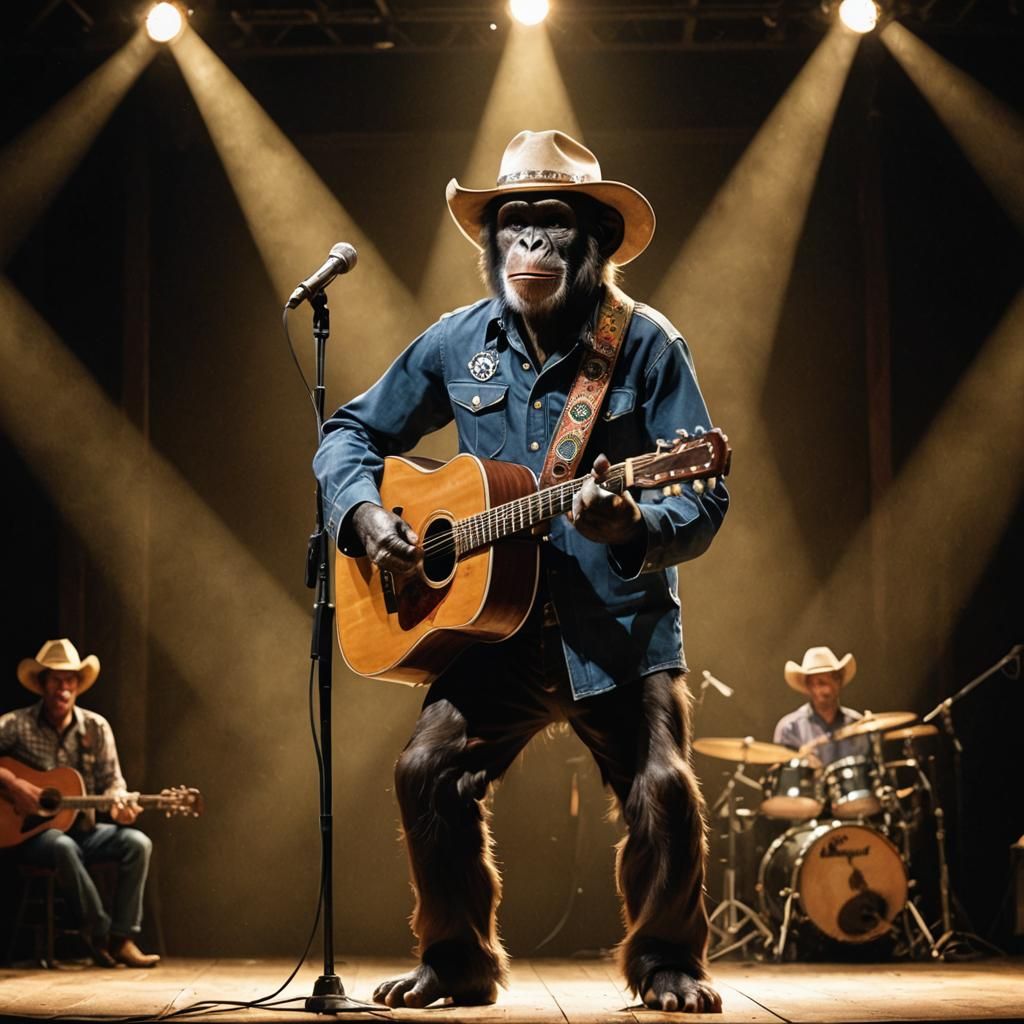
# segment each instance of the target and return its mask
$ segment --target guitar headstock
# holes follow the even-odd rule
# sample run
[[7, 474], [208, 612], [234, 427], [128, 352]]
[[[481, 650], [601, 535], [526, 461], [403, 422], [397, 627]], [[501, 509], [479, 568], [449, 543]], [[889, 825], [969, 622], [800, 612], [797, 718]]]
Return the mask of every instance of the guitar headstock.
[[643, 488], [661, 488], [666, 494], [679, 493], [683, 481], [694, 481], [694, 491], [701, 494], [705, 487], [705, 479], [713, 489], [717, 478], [729, 474], [732, 450], [725, 435], [718, 427], [690, 436], [684, 431], [678, 431], [679, 437], [673, 442], [659, 441], [657, 452], [627, 461], [632, 471], [630, 485]]
[[196, 817], [200, 816], [204, 808], [203, 797], [198, 789], [182, 786], [162, 789], [155, 807], [164, 812], [166, 817], [177, 815]]

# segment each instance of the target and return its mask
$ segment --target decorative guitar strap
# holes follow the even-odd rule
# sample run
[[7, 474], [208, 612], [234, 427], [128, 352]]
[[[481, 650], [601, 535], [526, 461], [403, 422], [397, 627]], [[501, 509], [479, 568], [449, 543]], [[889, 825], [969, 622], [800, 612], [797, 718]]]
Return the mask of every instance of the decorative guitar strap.
[[589, 351], [584, 353], [577, 376], [571, 388], [543, 467], [539, 482], [541, 488], [571, 479], [575, 473], [601, 408], [635, 305], [634, 301], [609, 283], [598, 313], [596, 328], [586, 342]]

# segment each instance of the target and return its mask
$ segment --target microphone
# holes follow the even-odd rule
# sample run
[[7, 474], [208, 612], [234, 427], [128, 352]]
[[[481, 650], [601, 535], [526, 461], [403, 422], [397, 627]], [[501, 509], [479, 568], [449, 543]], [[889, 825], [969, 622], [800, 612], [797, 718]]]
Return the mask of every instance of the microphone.
[[707, 670], [703, 670], [702, 674], [705, 681], [705, 685], [711, 685], [724, 697], [728, 698], [733, 695], [734, 689], [725, 684], [716, 678]]
[[331, 248], [328, 258], [321, 267], [297, 286], [286, 303], [286, 308], [293, 309], [331, 283], [335, 277], [348, 272], [355, 267], [357, 260], [357, 252], [353, 246], [345, 242], [339, 242]]

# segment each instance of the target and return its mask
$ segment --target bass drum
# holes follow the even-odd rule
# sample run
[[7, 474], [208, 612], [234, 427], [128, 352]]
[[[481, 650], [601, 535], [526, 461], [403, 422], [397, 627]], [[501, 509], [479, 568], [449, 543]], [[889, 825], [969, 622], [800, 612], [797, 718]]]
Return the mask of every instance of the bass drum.
[[821, 933], [842, 942], [865, 943], [887, 933], [906, 903], [908, 886], [906, 870], [899, 852], [890, 840], [877, 831], [864, 825], [834, 821], [826, 823], [807, 822], [789, 829], [768, 848], [761, 863], [757, 885], [762, 914], [781, 926], [788, 896], [793, 893], [791, 920], [809, 920]]

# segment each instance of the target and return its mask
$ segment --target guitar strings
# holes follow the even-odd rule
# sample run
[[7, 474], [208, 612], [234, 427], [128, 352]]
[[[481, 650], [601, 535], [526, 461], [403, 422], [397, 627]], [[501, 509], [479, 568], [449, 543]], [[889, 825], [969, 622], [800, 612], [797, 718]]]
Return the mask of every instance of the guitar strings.
[[[490, 535], [503, 523], [515, 527], [516, 517], [520, 519], [521, 525], [510, 532], [516, 533], [535, 525], [532, 513], [541, 512], [541, 520], [550, 516], [542, 514], [546, 503], [552, 512], [568, 510], [566, 499], [573, 497], [586, 481], [586, 476], [511, 501], [464, 519], [453, 521], [451, 531], [424, 544], [424, 554], [432, 555], [459, 549], [461, 540], [463, 553], [484, 545], [497, 538]], [[625, 482], [623, 467], [615, 466], [603, 482], [617, 487]]]
[[[424, 556], [454, 552], [458, 555], [468, 553], [505, 536], [520, 532], [551, 516], [568, 510], [568, 502], [583, 485], [589, 477], [581, 477], [529, 494], [486, 510], [481, 513], [452, 522], [450, 531], [423, 544]], [[625, 488], [626, 462], [611, 467], [603, 483], [609, 489], [620, 493]], [[653, 453], [631, 459], [634, 470], [643, 470], [665, 453]], [[509, 528], [509, 532], [501, 534], [501, 526]], [[517, 514], [521, 525], [515, 528]], [[548, 504], [548, 513], [544, 512], [544, 504]], [[535, 521], [534, 513], [541, 513]]]

